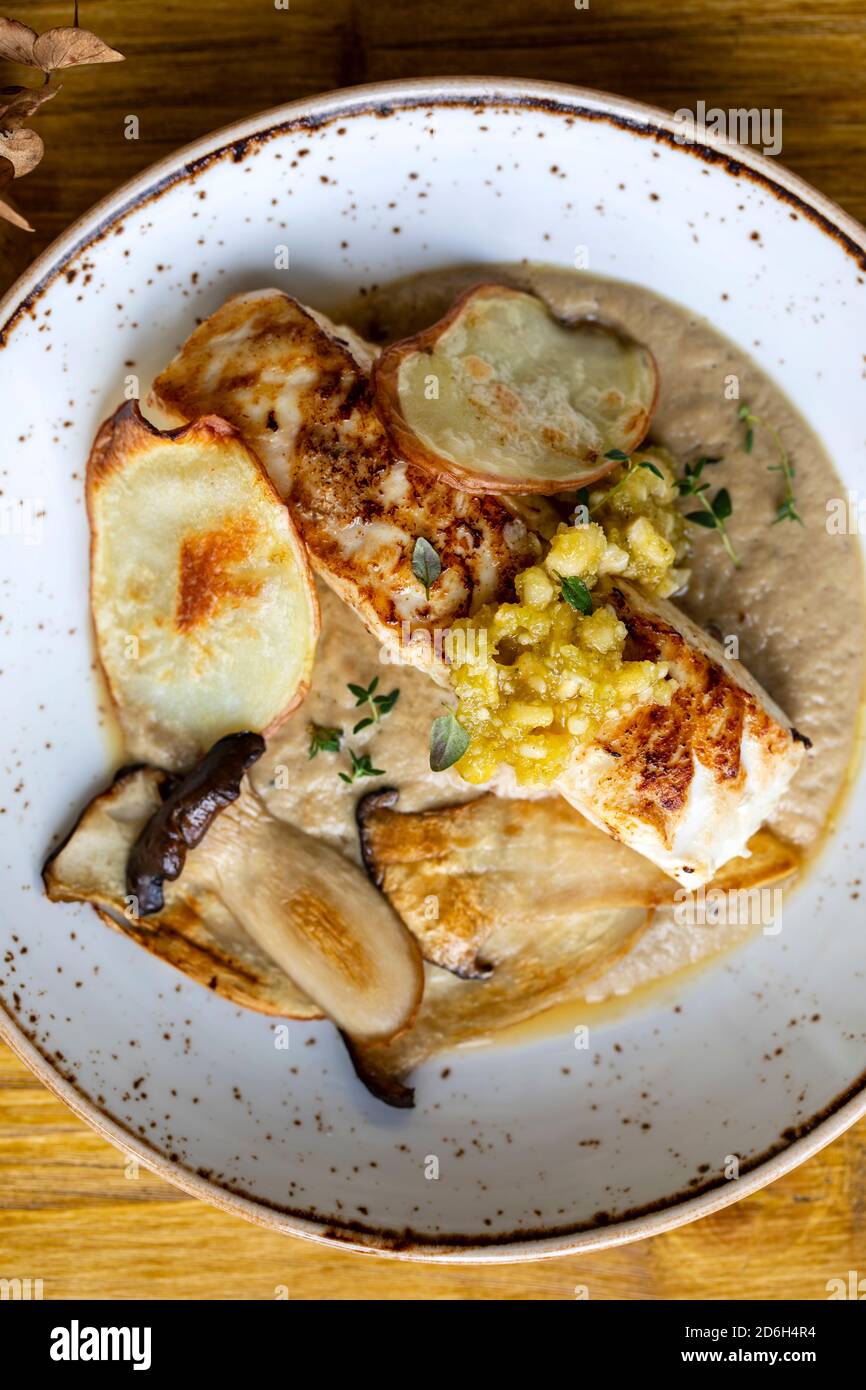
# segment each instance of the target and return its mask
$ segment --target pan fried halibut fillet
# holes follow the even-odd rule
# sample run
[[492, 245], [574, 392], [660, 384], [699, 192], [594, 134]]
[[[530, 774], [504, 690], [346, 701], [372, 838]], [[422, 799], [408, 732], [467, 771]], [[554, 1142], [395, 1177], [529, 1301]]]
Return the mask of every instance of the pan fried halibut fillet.
[[719, 645], [666, 599], [646, 599], [634, 586], [621, 582], [605, 596], [628, 631], [628, 643], [637, 659], [664, 662], [678, 687], [668, 705], [647, 704], [575, 754], [554, 786], [572, 805], [597, 825], [653, 861], [687, 888], [706, 884], [721, 866], [744, 852], [748, 841], [770, 817], [804, 757], [805, 745], [780, 709], [740, 663], [728, 659]]
[[[289, 506], [317, 570], [389, 650], [406, 643], [410, 631], [440, 629], [511, 593], [514, 575], [539, 557], [540, 539], [496, 498], [464, 494], [394, 455], [376, 409], [368, 375], [370, 351], [347, 331], [334, 328], [280, 291], [266, 290], [233, 297], [195, 331], [178, 355], [154, 383], [153, 400], [178, 422], [214, 411], [231, 422], [260, 457]], [[411, 569], [414, 544], [423, 536], [439, 555], [443, 570], [428, 596]], [[429, 643], [403, 653], [429, 668]]]
[[[745, 851], [748, 840], [771, 815], [802, 760], [807, 742], [739, 662], [728, 660], [721, 646], [665, 599], [647, 596], [626, 580], [605, 578], [592, 592], [593, 613], [579, 616], [549, 585], [542, 593], [543, 573], [536, 569], [517, 577], [517, 588], [524, 602], [484, 610], [473, 621], [482, 627], [481, 657], [471, 662], [455, 655], [450, 676], [459, 698], [457, 716], [472, 735], [455, 769], [470, 783], [487, 786], [502, 766], [513, 768], [518, 783], [556, 791], [601, 829], [647, 857], [688, 889], [707, 884], [721, 865]], [[581, 540], [581, 531], [560, 529], [553, 546]]]

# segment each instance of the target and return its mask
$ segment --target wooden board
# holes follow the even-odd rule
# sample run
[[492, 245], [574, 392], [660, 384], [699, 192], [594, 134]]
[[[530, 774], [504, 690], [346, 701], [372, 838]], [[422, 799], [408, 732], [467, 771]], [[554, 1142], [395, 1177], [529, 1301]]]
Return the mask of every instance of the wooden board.
[[[860, 76], [866, 63], [866, 13], [844, 0], [814, 0], [807, 8], [784, 0], [699, 0], [678, 7], [665, 0], [592, 0], [581, 10], [567, 0], [383, 1], [291, 0], [287, 11], [265, 0], [172, 0], [140, 5], [127, 0], [82, 0], [81, 21], [127, 55], [126, 63], [66, 73], [61, 94], [33, 121], [47, 143], [44, 162], [14, 190], [37, 231], [32, 235], [0, 229], [0, 289], [71, 221], [116, 185], [183, 143], [243, 115], [328, 88], [388, 78], [479, 73], [554, 79], [607, 89], [674, 109], [705, 100], [708, 106], [783, 109], [783, 162], [866, 221], [866, 108]], [[581, 1258], [486, 1269], [414, 1266], [336, 1251], [269, 1233], [190, 1200], [134, 1165], [78, 1121], [0, 1046], [0, 1278], [42, 1278], [45, 1298], [572, 1299], [585, 1288], [590, 1298], [826, 1299], [827, 1281], [866, 1268], [866, 1123], [862, 1123], [797, 1172], [721, 1214], [638, 1245]], [[41, 30], [70, 21], [72, 6], [33, 1], [8, 5], [7, 12]], [[6, 68], [3, 83], [27, 80], [22, 69]], [[138, 139], [125, 139], [129, 115], [138, 116]]]

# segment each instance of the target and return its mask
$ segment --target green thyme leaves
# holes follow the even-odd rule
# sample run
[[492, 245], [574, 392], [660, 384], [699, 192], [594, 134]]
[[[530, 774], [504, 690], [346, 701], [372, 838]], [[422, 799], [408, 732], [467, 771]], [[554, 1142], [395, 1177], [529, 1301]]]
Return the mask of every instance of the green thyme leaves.
[[367, 688], [353, 683], [348, 683], [348, 688], [356, 699], [356, 709], [367, 704], [370, 713], [353, 726], [353, 733], [356, 734], [365, 728], [377, 723], [393, 709], [399, 697], [399, 689], [395, 689], [387, 695], [375, 694], [380, 679], [376, 676]]
[[717, 465], [721, 460], [711, 457], [702, 457], [692, 464], [686, 464], [683, 477], [675, 480], [680, 496], [697, 498], [701, 509], [685, 513], [685, 519], [698, 526], [716, 531], [734, 567], [739, 568], [741, 563], [729, 537], [725, 524], [732, 514], [734, 506], [727, 488], [720, 488], [712, 499], [708, 495], [711, 485], [702, 478], [705, 467]]
[[339, 752], [341, 747], [342, 732], [340, 728], [319, 725], [312, 722], [309, 726], [310, 740], [308, 754], [310, 759], [316, 757], [319, 752]]
[[338, 773], [342, 781], [350, 785], [359, 779], [367, 777], [376, 777], [384, 775], [384, 770], [376, 768], [372, 765], [370, 754], [359, 755], [350, 749], [351, 769], [350, 773], [342, 772]]
[[794, 486], [795, 468], [785, 447], [778, 429], [754, 413], [749, 406], [744, 404], [739, 407], [738, 417], [746, 426], [743, 447], [747, 454], [752, 452], [756, 427], [766, 430], [775, 442], [779, 461], [768, 466], [768, 471], [780, 473], [783, 477], [784, 485], [784, 495], [778, 506], [773, 525], [786, 521], [792, 521], [802, 526], [804, 524], [797, 508]]

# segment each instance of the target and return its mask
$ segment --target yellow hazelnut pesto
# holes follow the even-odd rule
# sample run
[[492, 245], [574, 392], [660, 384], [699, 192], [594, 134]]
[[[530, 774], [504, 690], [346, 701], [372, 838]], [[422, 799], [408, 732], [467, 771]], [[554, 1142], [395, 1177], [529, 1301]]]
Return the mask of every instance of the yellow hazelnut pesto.
[[607, 577], [626, 577], [650, 594], [666, 596], [683, 587], [689, 574], [679, 563], [686, 555], [683, 521], [674, 507], [676, 492], [671, 464], [661, 449], [643, 451], [578, 502], [577, 525], [558, 524], [544, 561], [523, 571], [515, 579], [517, 602], [487, 605], [470, 618], [453, 624], [450, 681], [458, 699], [456, 718], [471, 737], [468, 748], [455, 767], [470, 784], [486, 782], [504, 762], [512, 767], [520, 784], [548, 784], [564, 769], [575, 748], [593, 738], [607, 724], [646, 704], [669, 704], [676, 687], [664, 662], [625, 660], [626, 628], [603, 598]]

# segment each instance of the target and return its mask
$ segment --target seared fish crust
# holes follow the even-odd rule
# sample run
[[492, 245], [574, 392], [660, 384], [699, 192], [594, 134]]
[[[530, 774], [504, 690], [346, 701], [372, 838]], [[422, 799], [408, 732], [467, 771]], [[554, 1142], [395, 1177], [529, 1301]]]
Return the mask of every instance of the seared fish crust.
[[628, 631], [627, 655], [630, 659], [664, 661], [679, 685], [669, 705], [645, 705], [579, 751], [553, 785], [574, 807], [607, 832], [647, 856], [688, 889], [706, 884], [721, 866], [744, 850], [746, 842], [772, 814], [803, 758], [808, 743], [792, 729], [785, 715], [741, 664], [727, 658], [721, 646], [666, 599], [648, 599], [633, 586], [619, 580], [603, 593]]

